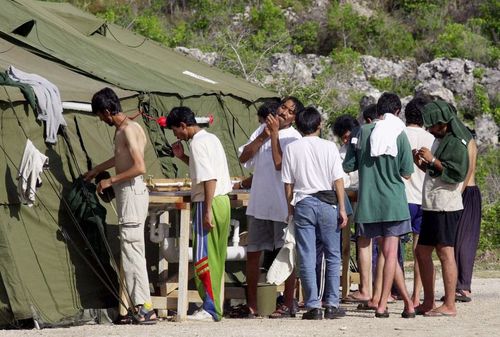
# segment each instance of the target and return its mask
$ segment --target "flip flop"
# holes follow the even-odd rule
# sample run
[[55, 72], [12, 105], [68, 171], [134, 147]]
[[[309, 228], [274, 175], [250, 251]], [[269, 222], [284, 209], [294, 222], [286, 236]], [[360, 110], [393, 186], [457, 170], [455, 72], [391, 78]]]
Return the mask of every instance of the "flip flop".
[[456, 291], [455, 300], [457, 302], [467, 303], [470, 302], [472, 300], [471, 298], [467, 296], [463, 290], [458, 290]]
[[390, 314], [389, 316], [389, 313], [387, 308], [385, 311], [381, 313], [379, 312], [375, 312], [375, 317], [378, 318], [389, 318]]
[[424, 314], [424, 317], [455, 317], [456, 315], [456, 313], [449, 313], [438, 311], [434, 311], [432, 310]]
[[411, 318], [415, 318], [416, 316], [416, 312], [411, 312], [411, 313], [406, 311], [405, 309], [401, 314], [401, 317], [407, 319]]

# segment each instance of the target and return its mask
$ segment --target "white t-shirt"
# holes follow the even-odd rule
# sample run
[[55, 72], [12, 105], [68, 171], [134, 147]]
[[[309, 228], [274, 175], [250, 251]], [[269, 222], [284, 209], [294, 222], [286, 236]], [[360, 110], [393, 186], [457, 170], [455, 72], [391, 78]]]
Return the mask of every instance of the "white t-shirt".
[[[422, 191], [425, 174], [425, 172], [420, 169], [414, 164], [414, 173], [410, 177], [410, 179], [403, 179], [405, 186], [406, 194], [408, 202], [409, 203], [420, 205], [422, 204]], [[406, 132], [411, 148], [419, 150], [421, 147], [425, 147], [431, 149], [432, 145], [434, 141], [434, 136], [422, 128], [418, 127], [406, 126]]]
[[[356, 169], [356, 171], [345, 173], [343, 178], [344, 180], [344, 188], [349, 188], [353, 190], [358, 190], [359, 186], [359, 179], [358, 172]], [[347, 152], [348, 147], [346, 144], [342, 144], [344, 145], [340, 146], [339, 151], [340, 157], [342, 161], [344, 160]]]
[[191, 201], [195, 202], [204, 201], [204, 181], [216, 179], [216, 187], [214, 197], [220, 195], [224, 195], [232, 191], [232, 185], [225, 153], [222, 145], [219, 139], [214, 135], [202, 129], [194, 135], [190, 143], [190, 152], [189, 169], [192, 182], [191, 195]]
[[289, 145], [284, 153], [282, 168], [282, 181], [285, 183], [294, 184], [294, 199], [291, 204], [295, 204], [309, 195], [322, 190], [332, 190], [334, 186], [334, 181], [343, 178], [344, 174], [342, 163], [337, 147], [333, 142], [322, 139], [316, 136], [307, 136]]
[[[243, 166], [249, 169], [253, 169], [253, 177], [250, 192], [249, 202], [246, 214], [254, 217], [258, 219], [285, 222], [288, 212], [284, 190], [284, 185], [281, 180], [281, 172], [275, 169], [274, 162], [272, 156], [271, 141], [269, 138], [259, 149], [257, 153], [248, 161]], [[289, 144], [301, 138], [300, 133], [292, 127], [288, 127], [279, 131], [279, 139], [281, 148], [283, 153]], [[240, 155], [245, 147], [259, 136], [265, 128], [265, 124], [261, 124], [250, 137], [248, 143], [239, 148]]]
[[[463, 182], [459, 183], [444, 183], [440, 177], [432, 178], [427, 171], [425, 175], [423, 187], [422, 209], [430, 211], [443, 211], [447, 212], [456, 211], [463, 209], [461, 190]], [[434, 154], [438, 147], [441, 139], [435, 139], [430, 151]]]

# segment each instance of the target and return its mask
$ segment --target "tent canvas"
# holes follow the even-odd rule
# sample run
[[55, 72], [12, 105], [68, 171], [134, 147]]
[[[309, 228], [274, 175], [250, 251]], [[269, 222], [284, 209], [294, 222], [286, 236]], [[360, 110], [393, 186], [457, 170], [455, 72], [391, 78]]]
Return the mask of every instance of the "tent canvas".
[[[0, 70], [4, 71], [10, 64], [26, 72], [42, 75], [59, 87], [63, 101], [89, 103], [93, 93], [105, 86], [113, 87], [120, 98], [124, 112], [132, 115], [142, 103], [154, 117], [169, 111], [173, 106], [184, 105], [189, 106], [200, 115], [214, 114], [215, 122], [209, 129], [221, 138], [230, 162], [231, 173], [237, 175], [243, 172], [237, 160], [237, 147], [245, 142], [257, 124], [256, 103], [275, 94], [259, 88], [233, 76], [178, 54], [149, 40], [113, 25], [108, 24], [70, 5], [21, 0], [0, 0]], [[67, 130], [74, 155], [61, 137], [55, 145], [45, 144], [43, 126], [36, 119], [36, 115], [17, 88], [0, 85], [0, 138], [2, 163], [0, 169], [4, 182], [0, 187], [0, 203], [4, 206], [0, 214], [0, 325], [31, 318], [52, 325], [77, 320], [82, 308], [96, 308], [108, 306], [112, 298], [84, 261], [75, 254], [75, 249], [85, 247], [77, 238], [77, 247], [72, 247], [62, 236], [61, 228], [74, 231], [71, 220], [61, 204], [73, 178], [86, 169], [86, 157], [81, 144], [85, 147], [94, 164], [110, 158], [113, 144], [113, 129], [106, 126], [91, 114], [65, 109], [64, 116], [68, 124]], [[27, 137], [38, 149], [49, 157], [50, 169], [42, 177], [43, 183], [37, 192], [37, 201], [31, 209], [19, 203], [16, 193], [16, 175]], [[149, 131], [150, 141], [146, 153], [147, 173], [158, 177], [183, 176], [188, 170], [184, 167], [176, 168], [168, 152], [167, 144], [173, 140], [171, 132], [159, 130], [154, 122], [137, 119]], [[115, 228], [116, 217], [110, 205], [106, 204], [108, 213], [107, 224]], [[116, 244], [116, 231], [109, 239]]]
[[[255, 103], [277, 95], [271, 92], [255, 86], [239, 78], [179, 54], [152, 41], [113, 24], [107, 23], [68, 4], [64, 4], [25, 0], [0, 0], [2, 8], [0, 15], [0, 34], [17, 44], [24, 44], [38, 54], [55, 59], [59, 62], [89, 76], [95, 77], [119, 87], [143, 93], [143, 98], [152, 105], [150, 110], [155, 117], [169, 111], [173, 106], [188, 105], [200, 116], [213, 115], [215, 121], [210, 130], [220, 137], [227, 152], [231, 175], [242, 175], [243, 170], [237, 159], [237, 147], [245, 142], [257, 124]], [[187, 172], [184, 167], [175, 167], [169, 156], [169, 150], [164, 148], [165, 138], [153, 123], [148, 123], [152, 139], [162, 139], [161, 144], [156, 144], [155, 149], [163, 165], [163, 174], [169, 177], [182, 176]], [[166, 139], [172, 141], [171, 133], [166, 132]]]

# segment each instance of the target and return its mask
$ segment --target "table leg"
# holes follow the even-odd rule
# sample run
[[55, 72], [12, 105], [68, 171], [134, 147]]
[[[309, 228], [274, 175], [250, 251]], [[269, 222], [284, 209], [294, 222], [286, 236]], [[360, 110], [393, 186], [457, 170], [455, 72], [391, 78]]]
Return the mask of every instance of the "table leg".
[[179, 257], [179, 283], [177, 309], [177, 314], [176, 321], [183, 321], [187, 318], [188, 298], [188, 258], [189, 242], [190, 220], [190, 205], [187, 203], [184, 208], [180, 210], [180, 224]]

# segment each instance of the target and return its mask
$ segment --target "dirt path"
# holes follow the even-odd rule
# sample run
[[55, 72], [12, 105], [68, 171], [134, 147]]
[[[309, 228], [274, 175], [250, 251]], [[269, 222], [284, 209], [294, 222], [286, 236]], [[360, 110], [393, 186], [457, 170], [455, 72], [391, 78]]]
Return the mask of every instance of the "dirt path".
[[[2, 331], [1, 336], [11, 337], [34, 336], [52, 336], [90, 337], [113, 336], [128, 337], [145, 336], [166, 337], [170, 336], [187, 337], [239, 337], [250, 336], [255, 337], [270, 336], [274, 337], [351, 336], [443, 336], [448, 337], [471, 336], [500, 336], [500, 278], [473, 279], [473, 301], [466, 304], [458, 304], [458, 316], [454, 318], [428, 318], [419, 316], [415, 319], [403, 319], [399, 317], [402, 310], [402, 301], [390, 305], [389, 310], [391, 316], [387, 319], [375, 319], [373, 313], [357, 311], [355, 305], [351, 304], [343, 306], [347, 311], [347, 317], [338, 320], [304, 321], [299, 318], [283, 320], [259, 319], [252, 320], [234, 319], [224, 319], [221, 323], [205, 322], [194, 322], [176, 323], [164, 321], [154, 326], [125, 326], [103, 325], [88, 325], [76, 327], [36, 330], [10, 331]], [[438, 279], [437, 288], [438, 299], [442, 294], [442, 284]]]

